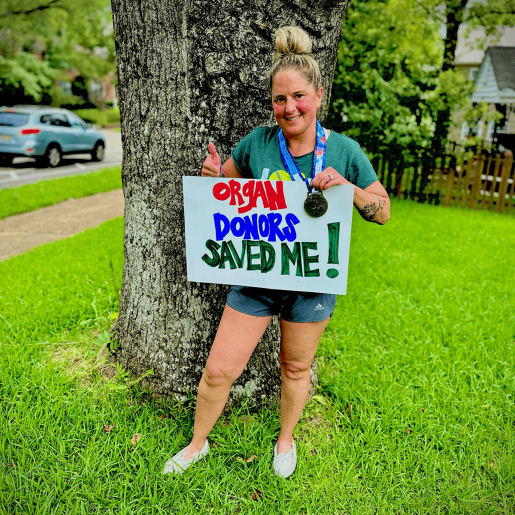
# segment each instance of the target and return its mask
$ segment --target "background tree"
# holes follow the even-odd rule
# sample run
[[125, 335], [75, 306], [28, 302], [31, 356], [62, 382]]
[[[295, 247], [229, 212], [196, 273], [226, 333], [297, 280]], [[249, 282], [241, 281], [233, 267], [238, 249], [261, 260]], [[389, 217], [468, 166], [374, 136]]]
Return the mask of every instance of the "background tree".
[[431, 145], [438, 113], [448, 105], [442, 98], [444, 93], [453, 104], [464, 105], [464, 100], [471, 91], [470, 86], [462, 74], [441, 73], [442, 51], [438, 22], [425, 14], [421, 15], [418, 0], [358, 0], [351, 4], [343, 26], [342, 39], [339, 46], [329, 120], [329, 127], [358, 140], [370, 153], [404, 154], [407, 159], [421, 157]]
[[115, 71], [114, 41], [109, 0], [0, 0], [0, 92], [3, 102], [37, 102], [50, 103], [53, 99], [55, 104], [70, 100], [54, 85], [58, 79], [69, 81], [67, 70], [76, 69], [80, 75], [89, 78], [104, 78], [109, 71]]
[[343, 25], [329, 118], [329, 126], [356, 139], [371, 153], [403, 154], [409, 159], [437, 155], [445, 149], [452, 114], [466, 106], [473, 89], [473, 83], [454, 67], [458, 30], [465, 21], [470, 29], [483, 25], [486, 34], [494, 37], [499, 34], [499, 25], [513, 24], [513, 7], [515, 0], [489, 0], [482, 3], [453, 0], [446, 2], [438, 0], [354, 0]]
[[[228, 158], [233, 147], [256, 126], [273, 123], [270, 89], [264, 74], [272, 62], [276, 28], [291, 24], [300, 26], [311, 35], [315, 56], [321, 67], [326, 95], [320, 117], [326, 114], [342, 20], [348, 2], [341, 0], [325, 0], [313, 3], [253, 0], [246, 2], [193, 0], [184, 1], [113, 0], [112, 5], [117, 57], [123, 152], [122, 180], [125, 199], [125, 260], [119, 318], [114, 329], [118, 344], [113, 357], [136, 376], [153, 368], [154, 374], [144, 380], [155, 393], [186, 397], [188, 392], [195, 393], [224, 307], [227, 289], [224, 285], [187, 283], [185, 259], [182, 176], [199, 174], [210, 140], [214, 140], [223, 161]], [[247, 396], [253, 401], [278, 397], [280, 386], [278, 323], [274, 320], [231, 393], [230, 401]]]

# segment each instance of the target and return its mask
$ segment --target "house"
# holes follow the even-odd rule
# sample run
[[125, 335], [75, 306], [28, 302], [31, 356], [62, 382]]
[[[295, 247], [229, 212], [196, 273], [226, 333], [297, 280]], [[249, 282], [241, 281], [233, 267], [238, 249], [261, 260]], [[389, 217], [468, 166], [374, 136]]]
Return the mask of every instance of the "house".
[[[503, 114], [503, 119], [496, 124], [492, 122], [485, 124], [481, 121], [476, 127], [469, 127], [467, 123], [461, 119], [458, 124], [458, 128], [451, 131], [450, 139], [456, 141], [462, 141], [469, 136], [480, 136], [483, 140], [483, 147], [497, 147], [501, 152], [507, 149], [514, 151], [515, 125], [515, 27], [499, 27], [500, 36], [497, 40], [485, 36], [484, 29], [480, 27], [470, 31], [469, 35], [465, 37], [467, 26], [463, 23], [458, 32], [458, 40], [454, 64], [455, 68], [462, 71], [467, 78], [474, 81], [475, 91], [471, 99], [472, 104], [485, 100], [489, 105], [490, 110], [495, 110]], [[462, 113], [456, 117], [458, 121]], [[487, 48], [486, 52], [480, 47]]]
[[[118, 103], [117, 96], [117, 91], [115, 85], [116, 76], [114, 71], [109, 71], [103, 79], [91, 79], [88, 89], [85, 85], [86, 93], [82, 100], [90, 100], [98, 105], [112, 105], [116, 107]], [[56, 82], [65, 94], [70, 95], [75, 94], [82, 97], [74, 89], [73, 85], [78, 78], [84, 83], [84, 78], [80, 76], [78, 70], [74, 69], [69, 69], [65, 71], [68, 80], [61, 79]]]
[[490, 122], [487, 136], [501, 152], [507, 149], [515, 152], [515, 46], [510, 47], [489, 47], [478, 71], [474, 84], [475, 90], [471, 98], [472, 103], [484, 101], [503, 115], [503, 119], [498, 123]]

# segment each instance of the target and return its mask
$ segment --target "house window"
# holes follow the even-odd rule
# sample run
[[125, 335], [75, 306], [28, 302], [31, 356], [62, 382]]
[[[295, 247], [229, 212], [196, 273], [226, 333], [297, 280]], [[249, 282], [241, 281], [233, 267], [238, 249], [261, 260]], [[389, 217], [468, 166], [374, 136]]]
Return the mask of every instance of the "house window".
[[496, 122], [493, 121], [489, 122], [486, 137], [486, 141], [492, 141], [494, 132], [495, 123]]
[[461, 135], [461, 140], [466, 140], [468, 136], [472, 137], [477, 136], [482, 137], [483, 129], [483, 122], [484, 121], [480, 120], [477, 125], [475, 125], [471, 127], [466, 123], [468, 122], [463, 122], [462, 126]]
[[103, 86], [101, 82], [97, 81], [92, 81], [90, 87], [90, 91], [92, 95], [102, 95], [103, 91]]
[[469, 134], [469, 129], [470, 131], [468, 124], [465, 122], [464, 121], [462, 125], [461, 136], [461, 140], [465, 140]]
[[477, 67], [471, 67], [469, 71], [469, 79], [473, 81], [476, 79], [479, 68]]
[[506, 117], [498, 123], [500, 123], [501, 124], [497, 126], [497, 134], [503, 134], [507, 133], [508, 127], [508, 122], [506, 118]]

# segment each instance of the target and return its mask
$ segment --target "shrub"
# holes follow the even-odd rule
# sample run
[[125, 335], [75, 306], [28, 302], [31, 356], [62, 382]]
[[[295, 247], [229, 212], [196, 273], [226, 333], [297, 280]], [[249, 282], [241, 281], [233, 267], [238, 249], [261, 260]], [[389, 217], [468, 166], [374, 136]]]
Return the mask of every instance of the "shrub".
[[102, 111], [98, 109], [81, 109], [73, 111], [84, 120], [90, 123], [96, 124], [104, 127], [110, 124], [119, 123], [120, 121], [120, 115], [119, 108], [113, 108]]

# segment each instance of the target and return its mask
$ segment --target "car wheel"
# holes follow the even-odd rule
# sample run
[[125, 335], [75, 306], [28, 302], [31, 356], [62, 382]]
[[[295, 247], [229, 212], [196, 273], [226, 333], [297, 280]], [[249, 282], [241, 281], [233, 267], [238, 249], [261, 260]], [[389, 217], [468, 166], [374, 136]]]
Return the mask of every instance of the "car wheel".
[[105, 154], [105, 148], [103, 143], [98, 141], [91, 153], [92, 161], [94, 161], [98, 162], [103, 161]]
[[0, 155], [0, 166], [5, 167], [7, 167], [11, 165], [13, 161], [13, 157], [12, 156], [7, 154], [2, 154], [4, 155]]
[[45, 153], [40, 162], [43, 167], [49, 167], [54, 168], [58, 166], [61, 162], [62, 158], [62, 154], [60, 148], [56, 145], [50, 145], [47, 149]]

